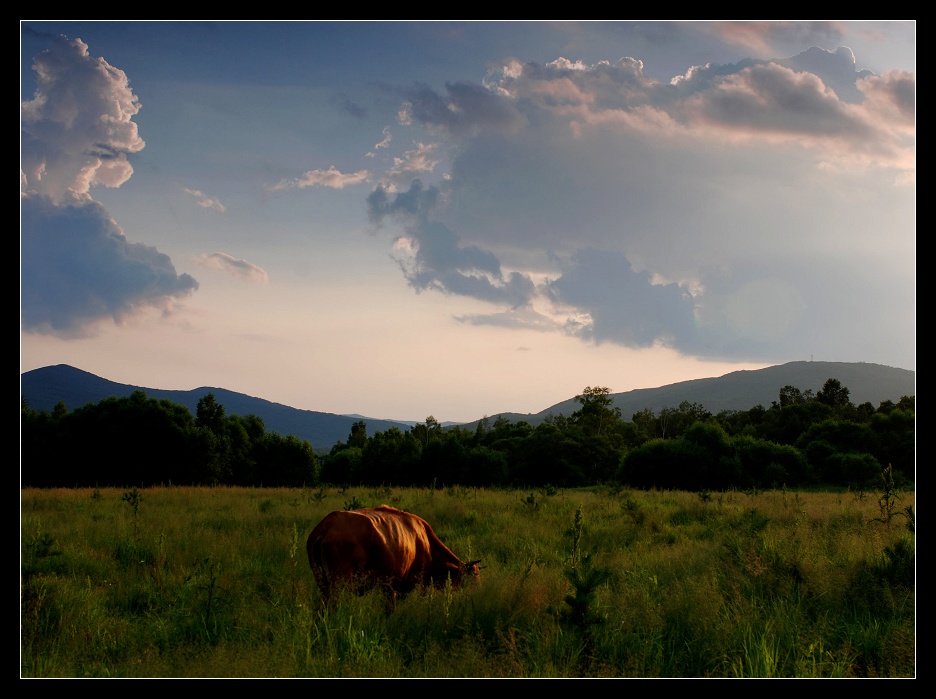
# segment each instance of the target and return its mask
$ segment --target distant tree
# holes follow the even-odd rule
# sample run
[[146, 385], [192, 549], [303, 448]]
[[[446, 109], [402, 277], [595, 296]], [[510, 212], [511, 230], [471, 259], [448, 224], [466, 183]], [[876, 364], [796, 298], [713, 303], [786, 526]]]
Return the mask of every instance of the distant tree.
[[575, 399], [582, 407], [571, 415], [572, 419], [588, 436], [600, 436], [605, 432], [614, 428], [621, 417], [621, 409], [613, 406], [613, 400], [610, 395], [611, 391], [608, 387], [586, 387], [581, 395], [577, 395]]
[[657, 419], [653, 411], [649, 408], [645, 408], [633, 414], [631, 420], [643, 437], [645, 441], [651, 439], [658, 437], [657, 430]]
[[779, 408], [784, 408], [793, 405], [807, 403], [814, 399], [811, 388], [804, 391], [791, 385], [786, 385], [781, 388], [779, 394]]
[[822, 389], [816, 395], [816, 400], [833, 408], [845, 406], [851, 403], [849, 396], [849, 389], [841, 385], [841, 381], [831, 378], [825, 382]]
[[208, 393], [200, 399], [197, 404], [196, 415], [196, 424], [201, 427], [205, 427], [217, 434], [222, 433], [224, 427], [225, 411], [222, 405], [217, 402], [213, 393]]
[[426, 418], [425, 423], [421, 423], [413, 426], [411, 432], [426, 448], [432, 438], [441, 434], [441, 426], [435, 417], [431, 415]]
[[361, 448], [365, 445], [367, 438], [367, 429], [365, 421], [357, 421], [352, 424], [350, 435], [347, 442], [347, 446]]
[[281, 487], [297, 487], [317, 485], [319, 478], [319, 465], [317, 456], [308, 441], [300, 439], [293, 435], [283, 437], [276, 433], [267, 433], [256, 448], [257, 478], [264, 486]]

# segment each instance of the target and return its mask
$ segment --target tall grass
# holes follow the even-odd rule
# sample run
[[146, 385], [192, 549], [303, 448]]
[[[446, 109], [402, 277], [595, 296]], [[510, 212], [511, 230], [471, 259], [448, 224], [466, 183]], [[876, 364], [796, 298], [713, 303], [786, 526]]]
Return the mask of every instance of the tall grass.
[[[899, 677], [915, 675], [915, 535], [907, 517], [881, 521], [878, 499], [860, 494], [773, 491], [708, 493], [608, 489], [521, 491], [469, 489], [260, 489], [159, 487], [142, 490], [135, 497], [117, 489], [21, 491], [21, 675], [31, 677]], [[306, 561], [305, 538], [320, 518], [352, 501], [368, 506], [390, 504], [423, 516], [461, 559], [482, 558], [481, 584], [410, 594], [389, 613], [380, 593], [342, 594], [326, 609]], [[900, 507], [913, 507], [914, 493], [900, 493]]]

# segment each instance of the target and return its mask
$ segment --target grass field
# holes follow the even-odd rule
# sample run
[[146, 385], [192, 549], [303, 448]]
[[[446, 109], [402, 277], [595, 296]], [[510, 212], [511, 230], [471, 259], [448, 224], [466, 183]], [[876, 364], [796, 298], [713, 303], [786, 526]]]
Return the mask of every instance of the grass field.
[[[874, 493], [789, 491], [704, 493], [616, 489], [519, 491], [454, 488], [442, 490], [394, 488], [255, 489], [163, 487], [129, 491], [110, 489], [21, 490], [21, 676], [29, 677], [915, 677], [915, 493]], [[461, 560], [483, 558], [480, 585], [413, 593], [388, 614], [381, 594], [345, 595], [324, 609], [306, 558], [305, 540], [314, 525], [331, 510], [388, 504], [423, 516]]]

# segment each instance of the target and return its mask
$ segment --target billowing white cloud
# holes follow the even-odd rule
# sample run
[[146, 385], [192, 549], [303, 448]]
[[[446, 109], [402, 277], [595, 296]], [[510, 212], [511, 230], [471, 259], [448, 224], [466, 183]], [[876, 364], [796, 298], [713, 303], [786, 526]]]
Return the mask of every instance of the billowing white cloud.
[[330, 166], [327, 170], [317, 169], [308, 171], [298, 178], [284, 179], [275, 184], [268, 187], [268, 191], [278, 191], [290, 189], [301, 189], [309, 187], [323, 187], [338, 189], [366, 182], [372, 176], [368, 170], [362, 170], [351, 173], [342, 173], [334, 166]]
[[217, 198], [211, 197], [198, 190], [183, 187], [183, 191], [188, 194], [197, 199], [200, 207], [224, 213], [226, 208]]
[[141, 150], [145, 145], [131, 119], [140, 109], [139, 101], [130, 88], [126, 74], [100, 58], [91, 58], [86, 45], [79, 39], [70, 40], [60, 35], [51, 47], [35, 57], [33, 64], [38, 84], [34, 97], [21, 105], [22, 144], [21, 149], [21, 171], [25, 177], [24, 191], [45, 195], [55, 203], [71, 199], [88, 199], [90, 187], [98, 184], [118, 188], [134, 171], [126, 156]]
[[218, 252], [202, 256], [197, 260], [202, 267], [227, 273], [251, 283], [256, 284], [266, 285], [269, 281], [267, 272], [261, 267], [246, 260], [238, 258], [222, 252]]
[[198, 288], [197, 281], [187, 274], [177, 274], [169, 257], [147, 244], [132, 242], [112, 217], [89, 193], [94, 184], [119, 188], [134, 172], [127, 155], [140, 151], [144, 145], [131, 118], [141, 109], [124, 72], [89, 54], [85, 43], [62, 36], [33, 60], [39, 85], [32, 99], [22, 103], [21, 200], [21, 325], [25, 332], [53, 334], [65, 338], [92, 336], [99, 321], [110, 319], [118, 325], [147, 308], [169, 313], [177, 303]]
[[[888, 336], [913, 344], [906, 314], [886, 314], [883, 304], [913, 309], [913, 276], [893, 280], [897, 269], [914, 264], [915, 78], [905, 71], [874, 75], [858, 68], [851, 49], [834, 50], [811, 49], [790, 58], [690, 67], [667, 83], [649, 78], [637, 57], [589, 64], [560, 58], [543, 66], [510, 60], [478, 86], [449, 82], [441, 93], [420, 84], [406, 92], [401, 123], [423, 126], [452, 165], [443, 180], [429, 186], [414, 181], [408, 190], [381, 184], [368, 198], [370, 217], [379, 224], [390, 217], [405, 230], [396, 252], [403, 272], [413, 287], [469, 295], [501, 306], [488, 316], [463, 317], [464, 322], [527, 325], [531, 318], [590, 340], [639, 347], [662, 345], [700, 357], [767, 361], [810, 353], [804, 348], [822, 346], [826, 356], [858, 356]], [[861, 307], [881, 309], [873, 338], [855, 325]], [[759, 32], [803, 31], [803, 27], [742, 27], [749, 39]], [[836, 26], [818, 25], [810, 31], [835, 35]]]

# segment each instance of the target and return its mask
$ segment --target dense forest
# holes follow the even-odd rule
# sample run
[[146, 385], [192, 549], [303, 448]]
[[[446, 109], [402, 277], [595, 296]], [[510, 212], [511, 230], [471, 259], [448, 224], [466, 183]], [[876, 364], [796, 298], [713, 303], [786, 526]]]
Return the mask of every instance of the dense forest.
[[70, 411], [61, 401], [51, 412], [32, 410], [25, 395], [21, 407], [21, 486], [26, 487], [144, 487], [159, 484], [265, 486], [368, 485], [566, 487], [613, 483], [639, 488], [714, 490], [831, 485], [863, 489], [878, 486], [883, 468], [890, 466], [899, 484], [913, 482], [915, 466], [915, 398], [906, 396], [894, 402], [852, 404], [848, 389], [831, 377], [817, 393], [785, 385], [771, 406], [712, 414], [699, 404], [685, 401], [675, 408], [637, 411], [628, 421], [613, 406], [608, 387], [585, 387], [572, 414], [555, 416], [534, 427], [525, 421], [481, 420], [475, 429], [444, 428], [432, 416], [406, 431], [394, 428], [368, 435], [366, 421], [355, 422], [347, 439], [317, 453], [308, 441], [267, 431], [260, 417], [228, 415], [211, 393], [200, 400], [194, 417], [186, 407], [136, 391], [128, 398], [111, 398]]

